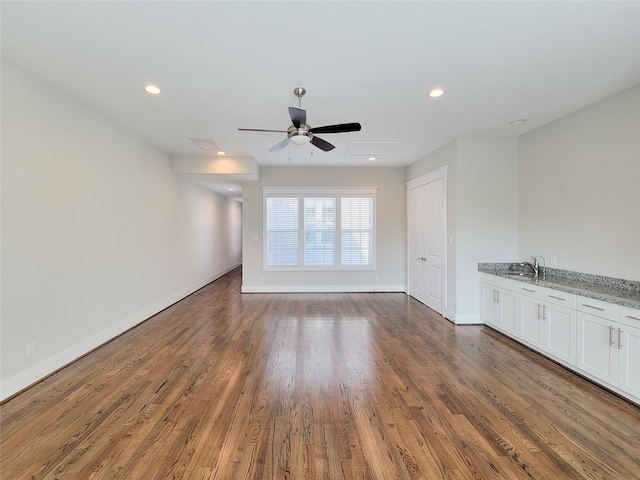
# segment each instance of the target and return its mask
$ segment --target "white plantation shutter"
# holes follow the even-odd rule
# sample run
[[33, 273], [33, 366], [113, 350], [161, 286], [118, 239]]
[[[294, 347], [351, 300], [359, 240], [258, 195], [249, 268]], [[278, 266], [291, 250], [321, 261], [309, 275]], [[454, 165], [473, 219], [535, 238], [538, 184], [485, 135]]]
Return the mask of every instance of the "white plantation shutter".
[[331, 266], [335, 265], [336, 212], [336, 198], [304, 198], [304, 266]]
[[264, 231], [264, 261], [263, 268], [267, 270], [375, 270], [375, 211], [376, 187], [263, 187], [265, 212]]
[[295, 197], [285, 198], [267, 198], [266, 219], [266, 253], [267, 265], [276, 267], [289, 266], [298, 266], [298, 235], [299, 213], [299, 198]]
[[344, 197], [341, 200], [341, 264], [345, 266], [366, 265], [372, 265], [373, 220], [373, 197], [358, 198]]

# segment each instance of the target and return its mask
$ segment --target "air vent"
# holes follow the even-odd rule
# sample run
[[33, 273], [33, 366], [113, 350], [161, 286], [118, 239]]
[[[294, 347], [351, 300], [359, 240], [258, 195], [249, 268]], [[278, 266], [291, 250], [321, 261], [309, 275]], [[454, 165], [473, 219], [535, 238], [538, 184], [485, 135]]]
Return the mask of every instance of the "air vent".
[[215, 143], [211, 137], [187, 137], [202, 149], [205, 150], [221, 150], [221, 148]]

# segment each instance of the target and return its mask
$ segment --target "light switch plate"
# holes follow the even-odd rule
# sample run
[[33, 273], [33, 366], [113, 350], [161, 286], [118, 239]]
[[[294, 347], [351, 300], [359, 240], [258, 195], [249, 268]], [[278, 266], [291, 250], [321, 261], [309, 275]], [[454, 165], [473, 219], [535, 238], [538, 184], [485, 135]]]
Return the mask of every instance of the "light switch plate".
[[259, 235], [257, 234], [251, 234], [250, 239], [253, 241], [258, 241], [259, 239]]

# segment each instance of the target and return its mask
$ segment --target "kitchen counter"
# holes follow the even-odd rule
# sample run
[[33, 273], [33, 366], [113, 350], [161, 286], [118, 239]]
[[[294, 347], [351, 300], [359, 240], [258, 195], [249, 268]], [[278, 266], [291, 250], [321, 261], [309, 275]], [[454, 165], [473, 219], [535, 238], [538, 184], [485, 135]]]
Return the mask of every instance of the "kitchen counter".
[[509, 263], [478, 263], [478, 271], [507, 278], [518, 281], [530, 283], [557, 290], [632, 308], [640, 309], [640, 282], [628, 280], [576, 272], [552, 268], [546, 268], [546, 276], [533, 277], [530, 273], [530, 269], [524, 269], [517, 264]]

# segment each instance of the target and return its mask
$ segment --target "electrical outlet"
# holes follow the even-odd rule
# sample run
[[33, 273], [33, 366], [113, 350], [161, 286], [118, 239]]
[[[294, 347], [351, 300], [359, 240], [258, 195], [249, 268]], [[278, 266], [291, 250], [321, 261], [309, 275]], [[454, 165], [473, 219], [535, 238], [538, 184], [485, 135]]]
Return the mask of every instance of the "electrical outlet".
[[35, 342], [32, 342], [26, 345], [26, 356], [27, 358], [32, 356], [35, 355], [35, 350], [36, 346]]
[[554, 267], [557, 266], [557, 257], [555, 256], [551, 256], [550, 259], [550, 266]]
[[264, 276], [260, 276], [260, 280], [261, 282], [264, 281]]
[[378, 275], [377, 274], [375, 278], [377, 282], [378, 281], [380, 280], [380, 276]]

